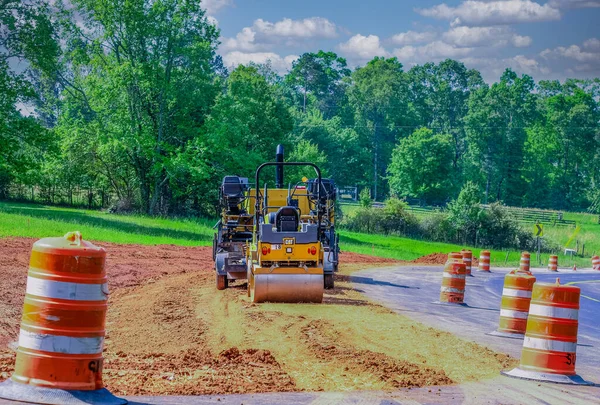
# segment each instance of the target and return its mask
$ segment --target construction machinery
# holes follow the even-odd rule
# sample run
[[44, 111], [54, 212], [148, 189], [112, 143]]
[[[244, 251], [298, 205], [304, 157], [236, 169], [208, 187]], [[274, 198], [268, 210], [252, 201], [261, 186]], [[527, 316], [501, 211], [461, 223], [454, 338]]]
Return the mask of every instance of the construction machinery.
[[[335, 185], [332, 180], [322, 178], [320, 169], [312, 163], [302, 162], [283, 162], [283, 148], [280, 144], [277, 149], [276, 162], [263, 163], [255, 172], [255, 186], [251, 191], [254, 200], [252, 241], [248, 243], [246, 255], [248, 284], [248, 294], [254, 302], [322, 302], [324, 288], [333, 288], [333, 273], [337, 270], [338, 260], [338, 240], [335, 231]], [[310, 179], [304, 178], [285, 189], [283, 181], [284, 166], [296, 166], [313, 167], [317, 178]], [[260, 175], [263, 169], [272, 166], [276, 169], [275, 188], [261, 187]]]
[[218, 231], [214, 234], [213, 245], [213, 259], [215, 263], [216, 281], [217, 290], [222, 290], [228, 287], [229, 280], [246, 279], [247, 275], [246, 255], [245, 248], [247, 244], [252, 238], [252, 232], [254, 221], [254, 216], [247, 209], [250, 190], [247, 178], [236, 176], [226, 176], [223, 180], [219, 192], [219, 199], [221, 207], [221, 217], [215, 226]]

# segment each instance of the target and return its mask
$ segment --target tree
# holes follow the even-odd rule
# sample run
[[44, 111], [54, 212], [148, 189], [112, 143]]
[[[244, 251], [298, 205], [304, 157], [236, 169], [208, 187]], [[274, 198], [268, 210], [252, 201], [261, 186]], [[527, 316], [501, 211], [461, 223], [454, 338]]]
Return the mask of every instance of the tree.
[[359, 135], [353, 128], [345, 127], [340, 117], [334, 117], [328, 120], [324, 119], [320, 111], [310, 109], [306, 114], [296, 114], [295, 133], [295, 142], [306, 140], [316, 145], [327, 157], [323, 164], [330, 176], [335, 180], [338, 185], [349, 186], [369, 184], [369, 179], [365, 174], [369, 166], [369, 155], [367, 151], [362, 145]]
[[442, 203], [446, 201], [451, 193], [452, 187], [451, 177], [453, 149], [450, 135], [434, 135], [433, 131], [422, 127], [406, 138], [402, 139], [394, 149], [388, 171], [388, 179], [392, 193], [402, 197], [418, 198], [423, 203]]
[[305, 53], [298, 58], [293, 64], [291, 70], [285, 79], [288, 84], [298, 89], [301, 93], [301, 108], [304, 113], [310, 105], [307, 95], [312, 94], [316, 106], [326, 118], [331, 118], [340, 112], [344, 107], [346, 103], [345, 94], [345, 82], [342, 80], [350, 75], [350, 71], [347, 67], [346, 60], [333, 52], [325, 52], [321, 50], [317, 53]]
[[472, 93], [469, 99], [469, 111], [465, 119], [468, 147], [467, 159], [469, 163], [466, 174], [480, 184], [484, 185], [486, 202], [492, 200], [503, 201], [509, 205], [521, 205], [525, 185], [521, 175], [524, 164], [524, 146], [526, 138], [526, 128], [536, 120], [536, 105], [537, 97], [534, 93], [534, 80], [525, 74], [521, 77], [508, 68], [502, 76], [500, 82], [489, 87], [483, 87]]
[[448, 59], [437, 64], [429, 63], [413, 67], [408, 73], [411, 98], [416, 111], [417, 119], [421, 125], [431, 128], [436, 133], [450, 134], [452, 138], [453, 148], [452, 164], [454, 176], [460, 176], [462, 172], [462, 157], [466, 150], [466, 135], [463, 120], [469, 110], [467, 102], [472, 92], [484, 86], [484, 82], [479, 71], [472, 69], [467, 69], [464, 64], [453, 60]]
[[[115, 177], [108, 173], [124, 161], [108, 159], [121, 154], [127, 157], [126, 163], [135, 171], [143, 210], [150, 214], [169, 211], [173, 202], [173, 189], [178, 182], [174, 175], [178, 155], [198, 133], [217, 93], [212, 67], [214, 63], [218, 32], [214, 26], [208, 23], [198, 3], [181, 0], [134, 1], [78, 0], [72, 2], [82, 17], [83, 29], [74, 24], [71, 16], [63, 31], [66, 36], [64, 53], [66, 73], [57, 68], [55, 73], [70, 83], [65, 88], [64, 101], [66, 105], [59, 124], [90, 140], [88, 154], [106, 162], [105, 177]], [[112, 145], [106, 155], [100, 145]]]
[[352, 75], [352, 86], [349, 90], [349, 97], [350, 103], [355, 112], [356, 122], [361, 138], [361, 143], [372, 151], [372, 169], [370, 174], [372, 177], [373, 197], [376, 201], [379, 196], [384, 194], [385, 186], [382, 181], [385, 176], [392, 149], [395, 142], [408, 132], [403, 129], [412, 123], [412, 110], [408, 100], [408, 88], [407, 77], [403, 70], [402, 64], [395, 58], [376, 57], [363, 67], [357, 68]]
[[201, 154], [195, 159], [210, 163], [214, 179], [229, 174], [248, 176], [253, 175], [257, 167], [266, 161], [272, 160], [276, 146], [280, 143], [286, 144], [285, 137], [293, 128], [292, 118], [283, 100], [277, 96], [274, 89], [259, 72], [257, 67], [240, 65], [233, 71], [228, 79], [226, 92], [218, 97], [202, 131], [203, 136], [192, 142]]
[[476, 235], [485, 216], [485, 212], [482, 206], [480, 197], [481, 193], [478, 187], [472, 181], [467, 181], [460, 192], [457, 198], [448, 204], [449, 221], [457, 231], [463, 234], [465, 243], [474, 243], [476, 240]]

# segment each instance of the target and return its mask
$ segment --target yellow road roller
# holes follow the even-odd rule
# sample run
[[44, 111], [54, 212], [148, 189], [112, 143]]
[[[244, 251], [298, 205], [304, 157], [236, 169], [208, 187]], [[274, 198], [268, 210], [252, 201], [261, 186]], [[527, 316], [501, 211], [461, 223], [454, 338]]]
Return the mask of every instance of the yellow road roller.
[[[277, 161], [265, 163], [258, 167], [255, 174], [255, 188], [250, 191], [254, 194], [254, 215], [252, 240], [247, 245], [247, 264], [248, 294], [254, 303], [267, 302], [293, 302], [322, 303], [324, 286], [324, 240], [328, 234], [324, 229], [326, 209], [323, 205], [327, 202], [328, 191], [323, 185], [320, 169], [314, 163], [302, 162], [283, 162], [283, 148], [280, 144], [277, 151]], [[317, 178], [310, 180], [304, 178], [293, 186], [283, 187], [283, 166], [306, 166], [314, 168]], [[273, 166], [276, 168], [275, 188], [260, 187], [260, 175], [264, 168]]]

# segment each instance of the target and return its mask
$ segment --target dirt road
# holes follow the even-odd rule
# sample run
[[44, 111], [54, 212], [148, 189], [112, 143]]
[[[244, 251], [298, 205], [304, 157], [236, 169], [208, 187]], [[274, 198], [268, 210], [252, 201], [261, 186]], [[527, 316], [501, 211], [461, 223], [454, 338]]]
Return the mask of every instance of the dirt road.
[[[489, 378], [514, 364], [514, 359], [478, 345], [464, 342], [452, 335], [420, 324], [373, 303], [351, 285], [346, 276], [353, 271], [392, 262], [388, 260], [349, 253], [342, 253], [342, 267], [334, 290], [327, 292], [323, 304], [251, 304], [246, 296], [245, 284], [240, 283], [225, 291], [215, 291], [210, 248], [196, 247], [117, 245], [100, 243], [108, 249], [107, 271], [111, 291], [106, 340], [104, 374], [107, 387], [117, 395], [170, 395], [313, 391], [391, 390], [398, 388], [453, 384]], [[16, 356], [6, 345], [16, 340], [25, 288], [29, 253], [33, 239], [0, 239], [0, 379], [9, 378]]]

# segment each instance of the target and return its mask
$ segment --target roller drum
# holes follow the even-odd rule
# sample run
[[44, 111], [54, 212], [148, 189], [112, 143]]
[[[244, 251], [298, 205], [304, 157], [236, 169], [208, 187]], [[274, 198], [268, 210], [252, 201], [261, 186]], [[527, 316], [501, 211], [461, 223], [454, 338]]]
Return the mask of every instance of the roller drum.
[[253, 284], [253, 302], [258, 303], [262, 302], [309, 303], [321, 303], [323, 298], [323, 274], [255, 274]]

